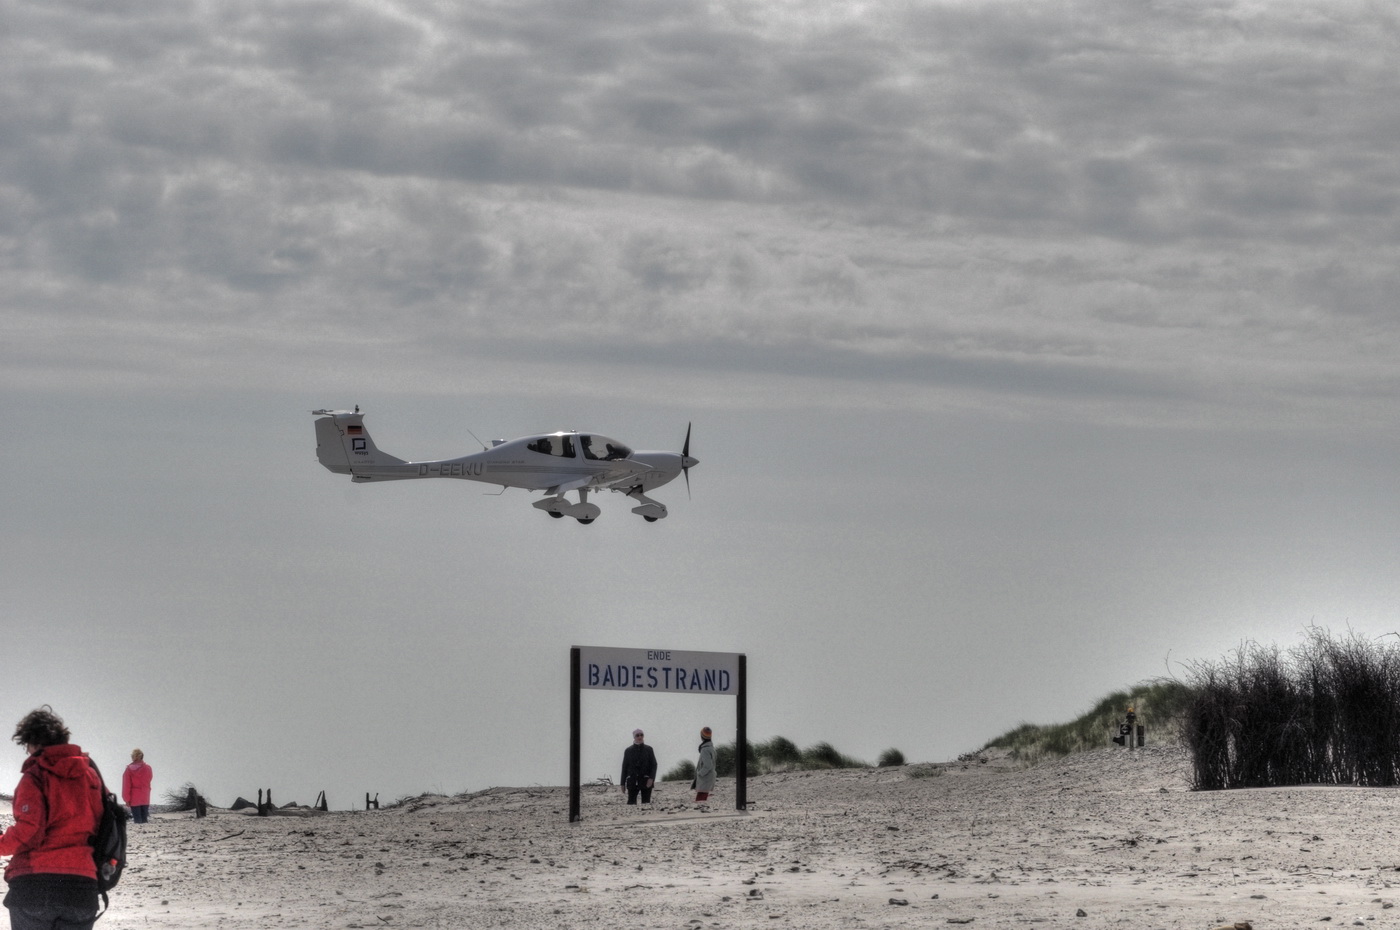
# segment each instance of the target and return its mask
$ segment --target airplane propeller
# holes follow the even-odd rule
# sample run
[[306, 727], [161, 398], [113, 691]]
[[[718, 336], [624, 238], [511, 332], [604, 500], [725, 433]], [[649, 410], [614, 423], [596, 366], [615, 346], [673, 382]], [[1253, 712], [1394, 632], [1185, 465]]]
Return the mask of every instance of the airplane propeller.
[[683, 445], [682, 458], [683, 471], [686, 483], [688, 499], [691, 497], [689, 478], [688, 474], [691, 462], [689, 449], [690, 449], [691, 428], [693, 424], [688, 422], [686, 438]]

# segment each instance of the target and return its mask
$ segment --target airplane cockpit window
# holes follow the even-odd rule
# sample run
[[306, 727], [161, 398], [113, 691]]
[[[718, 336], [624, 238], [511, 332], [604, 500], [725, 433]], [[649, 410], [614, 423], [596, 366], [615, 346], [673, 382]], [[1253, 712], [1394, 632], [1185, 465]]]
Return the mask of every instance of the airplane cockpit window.
[[534, 452], [561, 457], [573, 458], [575, 454], [572, 438], [566, 435], [544, 436], [527, 444], [526, 448]]
[[621, 443], [603, 436], [591, 435], [583, 435], [579, 437], [585, 458], [593, 460], [610, 461], [624, 460], [630, 457], [632, 453], [628, 447]]

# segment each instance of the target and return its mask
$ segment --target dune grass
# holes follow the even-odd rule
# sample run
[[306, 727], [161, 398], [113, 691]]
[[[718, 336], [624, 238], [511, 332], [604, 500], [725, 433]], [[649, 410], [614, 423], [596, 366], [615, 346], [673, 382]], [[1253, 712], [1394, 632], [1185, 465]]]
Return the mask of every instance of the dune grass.
[[1171, 679], [1158, 679], [1107, 695], [1081, 716], [1067, 723], [1046, 725], [1024, 723], [988, 742], [981, 750], [1004, 749], [1014, 758], [1028, 764], [1081, 751], [1111, 746], [1111, 740], [1128, 707], [1135, 709], [1138, 723], [1146, 726], [1146, 739], [1149, 745], [1179, 741], [1182, 722], [1196, 692], [1190, 685]]
[[[819, 742], [803, 750], [787, 737], [776, 736], [766, 741], [748, 742], [748, 775], [754, 776], [775, 772], [799, 770], [827, 769], [869, 768], [869, 763], [840, 752], [827, 742]], [[715, 746], [716, 774], [721, 777], [734, 776], [737, 766], [737, 742]], [[662, 781], [687, 781], [695, 778], [694, 762], [684, 760], [662, 775]], [[889, 749], [881, 756], [882, 764], [902, 764], [903, 755], [896, 749]], [[896, 757], [902, 762], [885, 761]]]
[[902, 752], [896, 748], [891, 748], [882, 752], [877, 763], [878, 767], [897, 767], [905, 765], [906, 761]]

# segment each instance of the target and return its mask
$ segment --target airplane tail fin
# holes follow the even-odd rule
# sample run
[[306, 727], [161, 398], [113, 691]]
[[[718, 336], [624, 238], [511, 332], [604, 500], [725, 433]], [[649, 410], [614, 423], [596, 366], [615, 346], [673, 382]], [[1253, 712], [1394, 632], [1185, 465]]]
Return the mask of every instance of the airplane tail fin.
[[354, 411], [337, 411], [326, 409], [311, 411], [318, 418], [315, 422], [318, 461], [333, 473], [357, 475], [364, 468], [406, 464], [403, 460], [382, 452], [375, 445], [363, 423], [363, 416], [357, 406]]

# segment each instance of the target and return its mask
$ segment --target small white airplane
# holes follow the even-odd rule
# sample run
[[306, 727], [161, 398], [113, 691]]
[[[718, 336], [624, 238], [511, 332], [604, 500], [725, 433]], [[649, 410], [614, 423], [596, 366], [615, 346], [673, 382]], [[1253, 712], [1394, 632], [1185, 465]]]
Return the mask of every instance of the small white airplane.
[[[318, 461], [333, 473], [351, 475], [353, 483], [420, 478], [458, 478], [547, 493], [532, 505], [556, 518], [573, 517], [581, 524], [591, 524], [602, 511], [587, 499], [590, 491], [609, 490], [626, 494], [639, 504], [631, 510], [651, 523], [667, 516], [667, 506], [646, 496], [646, 492], [684, 474], [689, 493], [688, 470], [699, 462], [689, 454], [690, 426], [681, 452], [638, 451], [605, 436], [573, 431], [534, 435], [512, 440], [496, 440], [481, 452], [446, 460], [409, 462], [381, 452], [371, 439], [358, 404], [353, 411], [314, 409]], [[571, 491], [578, 491], [578, 502], [572, 502], [564, 496]]]

